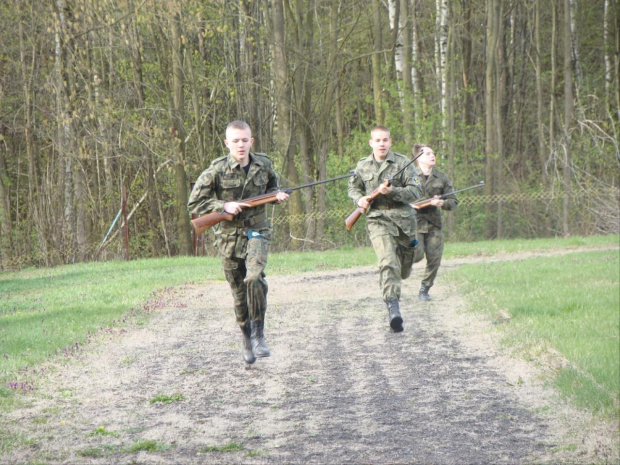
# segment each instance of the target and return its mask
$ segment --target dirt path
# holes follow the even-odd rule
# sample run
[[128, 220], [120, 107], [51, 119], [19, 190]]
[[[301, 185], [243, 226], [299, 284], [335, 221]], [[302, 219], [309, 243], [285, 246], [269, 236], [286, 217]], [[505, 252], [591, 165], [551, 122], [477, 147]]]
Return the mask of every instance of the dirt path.
[[[500, 353], [491, 325], [468, 312], [461, 296], [440, 277], [432, 291], [435, 301], [423, 305], [417, 300], [420, 266], [405, 283], [402, 305], [406, 330], [398, 335], [388, 331], [387, 312], [380, 298], [375, 267], [335, 272], [312, 273], [291, 277], [268, 277], [270, 288], [266, 333], [272, 356], [258, 361], [251, 370], [246, 370], [240, 356], [240, 332], [234, 323], [230, 293], [224, 281], [168, 290], [151, 303], [152, 316], [148, 324], [102, 338], [65, 364], [56, 363], [32, 394], [26, 395], [27, 406], [10, 414], [11, 428], [22, 436], [20, 447], [0, 459], [0, 463], [101, 464], [116, 463], [165, 464], [221, 463], [418, 464], [619, 463], [612, 439], [618, 432], [596, 426], [541, 387], [538, 368]], [[150, 440], [162, 448], [156, 451], [128, 452], [137, 442]], [[183, 400], [169, 403], [150, 402], [158, 395], [182, 395]], [[465, 261], [445, 261], [443, 271], [459, 265]]]

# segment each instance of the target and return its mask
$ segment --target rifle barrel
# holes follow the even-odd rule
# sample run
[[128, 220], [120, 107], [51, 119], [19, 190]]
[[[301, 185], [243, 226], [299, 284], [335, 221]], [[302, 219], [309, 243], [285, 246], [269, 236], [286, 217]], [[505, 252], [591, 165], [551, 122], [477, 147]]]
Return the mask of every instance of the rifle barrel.
[[281, 190], [286, 191], [288, 190], [291, 191], [322, 184], [342, 179], [347, 178], [354, 176], [355, 173], [352, 171], [351, 173], [333, 178], [317, 181], [303, 185], [292, 187], [294, 188], [287, 188]]
[[[446, 194], [440, 195], [439, 198], [442, 198], [458, 193], [472, 189], [484, 186], [484, 181], [480, 181], [480, 183], [472, 186], [455, 191], [450, 192]], [[427, 198], [429, 199], [424, 199], [413, 203], [412, 205], [418, 205], [433, 199], [434, 198]]]

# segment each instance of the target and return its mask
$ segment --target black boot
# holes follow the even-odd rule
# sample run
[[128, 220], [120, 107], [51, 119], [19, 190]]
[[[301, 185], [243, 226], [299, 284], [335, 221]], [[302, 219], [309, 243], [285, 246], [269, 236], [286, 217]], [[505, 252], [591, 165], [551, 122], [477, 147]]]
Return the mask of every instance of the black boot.
[[422, 301], [428, 301], [432, 300], [428, 293], [430, 288], [429, 286], [422, 285], [419, 292], [419, 300]]
[[389, 320], [391, 329], [395, 332], [400, 332], [404, 329], [402, 325], [403, 321], [400, 311], [399, 306], [399, 302], [396, 300], [387, 300], [387, 306], [389, 313]]
[[264, 337], [264, 321], [253, 321], [251, 327], [252, 325], [251, 338], [251, 342], [253, 353], [256, 357], [266, 357], [270, 356], [270, 351], [266, 345]]
[[244, 325], [240, 326], [243, 336], [243, 349], [242, 353], [244, 359], [247, 364], [252, 364], [257, 360], [253, 352], [251, 341], [251, 325], [248, 320]]

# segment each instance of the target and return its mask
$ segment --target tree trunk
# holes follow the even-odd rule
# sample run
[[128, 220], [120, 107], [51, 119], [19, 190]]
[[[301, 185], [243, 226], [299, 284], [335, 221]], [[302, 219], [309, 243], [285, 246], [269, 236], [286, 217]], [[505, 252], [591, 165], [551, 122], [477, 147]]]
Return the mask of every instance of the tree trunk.
[[[149, 150], [143, 150], [141, 155], [145, 166], [145, 170], [147, 197], [147, 213], [148, 230], [150, 231], [152, 256], [157, 257], [161, 255], [163, 246], [159, 227], [160, 223], [157, 201], [157, 192], [156, 188], [154, 164], [153, 156]], [[147, 117], [144, 110], [146, 106], [145, 87], [143, 75], [143, 61], [141, 51], [141, 42], [139, 33], [137, 28], [136, 21], [132, 21], [129, 32], [133, 73], [133, 81], [137, 97], [138, 112], [140, 115], [142, 128], [147, 126]], [[136, 5], [135, 14], [138, 18], [139, 12]], [[203, 140], [202, 136], [197, 136]]]
[[462, 78], [464, 94], [464, 99], [463, 112], [465, 124], [468, 126], [474, 124], [474, 117], [473, 104], [474, 100], [472, 92], [469, 91], [470, 87], [470, 77], [472, 57], [472, 23], [471, 15], [472, 13], [471, 0], [461, 0], [461, 5], [463, 13], [463, 27], [464, 27], [462, 43]]
[[412, 124], [415, 128], [416, 126], [421, 107], [420, 98], [420, 87], [418, 67], [419, 54], [418, 35], [418, 23], [417, 19], [418, 5], [418, 0], [413, 0], [411, 11], [411, 38], [411, 62], [412, 64], [411, 69], [412, 85], [413, 101]]
[[[277, 145], [281, 148], [288, 181], [292, 184], [299, 184], [299, 177], [295, 161], [294, 153], [291, 142], [292, 138], [291, 109], [291, 93], [286, 52], [284, 14], [282, 1], [276, 0], [271, 0], [272, 6], [273, 65], [272, 67], [274, 84], [274, 90], [276, 105], [276, 122], [277, 126], [276, 135]], [[288, 203], [290, 219], [289, 223], [290, 233], [293, 237], [302, 237], [304, 232], [300, 219], [303, 213], [303, 206], [299, 195], [292, 195]], [[298, 241], [292, 241], [290, 249], [295, 250], [300, 248], [302, 244]]]
[[447, 93], [446, 89], [448, 84], [447, 66], [446, 62], [447, 57], [448, 37], [448, 0], [437, 0], [437, 6], [438, 8], [437, 13], [439, 18], [438, 42], [439, 66], [437, 73], [440, 83], [439, 89], [440, 91], [440, 103], [442, 119], [442, 127], [443, 131], [442, 140], [444, 140], [442, 150], [448, 150], [445, 141], [447, 130]]
[[[28, 202], [31, 221], [27, 226], [28, 231], [35, 230], [38, 243], [43, 256], [47, 256], [48, 250], [46, 227], [41, 215], [40, 195], [39, 191], [41, 186], [38, 151], [33, 133], [34, 125], [34, 119], [33, 115], [35, 95], [32, 88], [37, 66], [36, 58], [36, 51], [33, 46], [30, 71], [29, 69], [26, 46], [26, 39], [24, 31], [23, 22], [19, 22], [19, 42], [22, 86], [24, 101], [24, 138], [28, 162]], [[32, 12], [21, 11], [19, 15], [32, 14]], [[21, 3], [17, 2], [19, 7]]]
[[[500, 1], [496, 9], [495, 24], [497, 28], [496, 35], [496, 42], [495, 85], [496, 89], [494, 99], [494, 115], [496, 135], [496, 147], [497, 159], [495, 165], [496, 172], [494, 181], [496, 186], [503, 186], [504, 156], [504, 129], [505, 113], [503, 110], [503, 103], [506, 92], [506, 74], [504, 70], [505, 52], [505, 46], [503, 20], [503, 13], [502, 2]], [[503, 202], [500, 197], [497, 204], [496, 237], [500, 240], [503, 236]]]
[[[498, 147], [497, 140], [497, 132], [494, 119], [496, 112], [495, 100], [497, 97], [496, 66], [498, 35], [499, 31], [497, 18], [499, 7], [499, 0], [487, 0], [486, 4], [487, 12], [487, 25], [485, 84], [485, 93], [486, 137], [485, 152], [486, 156], [485, 183], [485, 193], [488, 197], [495, 193], [495, 180], [494, 178]], [[494, 237], [496, 233], [494, 229], [496, 225], [492, 220], [492, 210], [490, 204], [485, 204], [486, 227], [486, 231], [485, 235], [487, 239]]]
[[[549, 187], [549, 176], [547, 166], [547, 161], [548, 157], [546, 155], [543, 122], [543, 100], [541, 56], [542, 52], [540, 32], [540, 14], [541, 16], [540, 6], [541, 0], [536, 0], [535, 7], [535, 20], [534, 31], [536, 51], [535, 67], [536, 77], [537, 105], [537, 119], [538, 153], [541, 171], [541, 176], [542, 180], [541, 184], [542, 190], [546, 192]], [[544, 229], [543, 234], [548, 235], [551, 229], [551, 221], [548, 214], [544, 214]]]
[[557, 56], [556, 52], [557, 46], [557, 8], [555, 0], [552, 0], [552, 14], [551, 37], [551, 42], [550, 53], [551, 57], [550, 96], [549, 123], [549, 139], [550, 151], [556, 153], [557, 148], [555, 141], [556, 104], [557, 69]]
[[[605, 96], [606, 106], [612, 111], [613, 107], [612, 100], [613, 69], [611, 52], [612, 48], [610, 42], [610, 25], [611, 21], [610, 4], [610, 0], [604, 0], [603, 38], [605, 71]], [[616, 35], [618, 35], [618, 31], [616, 31]]]
[[412, 101], [413, 87], [411, 69], [411, 64], [412, 16], [409, 12], [409, 0], [400, 0], [400, 15], [402, 27], [401, 33], [402, 41], [402, 71], [403, 89], [404, 97], [402, 105], [403, 119], [403, 128], [405, 140], [408, 147], [412, 147], [414, 142], [413, 115]]
[[620, 122], [620, 31], [620, 2], [617, 0], [615, 0], [616, 4], [616, 19], [615, 48], [614, 52], [615, 60], [615, 85], [616, 123]]
[[572, 147], [571, 138], [571, 134], [573, 115], [574, 102], [573, 91], [573, 71], [574, 67], [572, 61], [573, 54], [572, 37], [571, 0], [564, 0], [564, 144], [563, 183], [564, 191], [562, 216], [563, 218], [563, 236], [567, 238], [570, 234], [569, 224], [570, 214], [571, 176], [571, 163], [572, 165], [571, 152]]
[[173, 107], [171, 111], [174, 144], [176, 145], [172, 157], [175, 182], [175, 197], [177, 221], [177, 235], [179, 246], [179, 254], [184, 255], [192, 255], [193, 250], [191, 241], [189, 216], [186, 208], [188, 196], [188, 182], [184, 164], [185, 156], [184, 102], [184, 67], [183, 63], [184, 53], [184, 45], [181, 37], [180, 8], [179, 3], [174, 2], [171, 13], [172, 51], [172, 87]]
[[[455, 40], [454, 33], [455, 25], [451, 14], [449, 24], [446, 77], [448, 82], [447, 89], [447, 135], [448, 165], [447, 170], [448, 178], [454, 182], [454, 176], [455, 172], [454, 168], [455, 152], [455, 104], [456, 84], [454, 72], [456, 63], [455, 50]], [[446, 229], [448, 236], [451, 232], [454, 224], [454, 214], [449, 212], [446, 219]]]
[[5, 156], [6, 146], [5, 142], [1, 140], [0, 155], [0, 271], [4, 263], [8, 264], [13, 255], [12, 224], [10, 212], [10, 199], [7, 185], [9, 181]]
[[382, 48], [383, 48], [381, 15], [382, 7], [380, 0], [372, 0], [372, 19], [373, 23], [372, 27], [373, 41], [372, 68], [372, 81], [375, 116], [376, 124], [381, 125], [385, 125], [385, 113], [383, 108], [381, 76], [382, 74], [381, 68]]
[[73, 45], [66, 15], [72, 13], [62, 0], [56, 0], [53, 4], [55, 8], [56, 18], [56, 46], [55, 57], [57, 92], [58, 137], [57, 142], [59, 157], [62, 162], [61, 184], [64, 188], [63, 199], [63, 221], [60, 230], [58, 247], [61, 251], [60, 256], [65, 263], [74, 263], [77, 257], [77, 238], [75, 196], [75, 187], [73, 173], [76, 158], [75, 143], [76, 138], [72, 128], [73, 114], [72, 100], [73, 96], [73, 80], [71, 60], [74, 55], [71, 49]]

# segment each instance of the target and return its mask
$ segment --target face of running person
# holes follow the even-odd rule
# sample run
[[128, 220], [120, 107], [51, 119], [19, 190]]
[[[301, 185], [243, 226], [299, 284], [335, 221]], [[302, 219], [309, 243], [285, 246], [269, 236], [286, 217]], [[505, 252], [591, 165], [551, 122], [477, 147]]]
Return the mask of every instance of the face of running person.
[[392, 143], [389, 131], [382, 130], [378, 129], [371, 132], [371, 137], [368, 144], [372, 147], [375, 160], [382, 161], [386, 158]]

